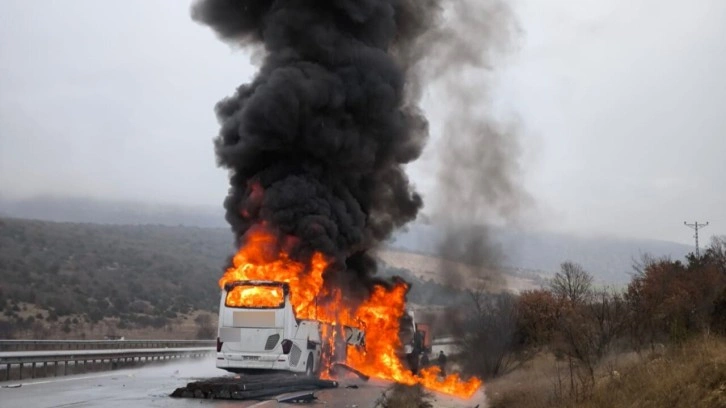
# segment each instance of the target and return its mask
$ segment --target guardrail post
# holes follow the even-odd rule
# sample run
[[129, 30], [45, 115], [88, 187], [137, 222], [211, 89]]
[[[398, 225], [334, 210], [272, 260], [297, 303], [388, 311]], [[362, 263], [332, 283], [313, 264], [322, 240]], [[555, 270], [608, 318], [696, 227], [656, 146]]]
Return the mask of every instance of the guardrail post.
[[35, 370], [36, 364], [37, 363], [33, 362], [31, 368], [31, 379], [34, 379], [35, 377]]

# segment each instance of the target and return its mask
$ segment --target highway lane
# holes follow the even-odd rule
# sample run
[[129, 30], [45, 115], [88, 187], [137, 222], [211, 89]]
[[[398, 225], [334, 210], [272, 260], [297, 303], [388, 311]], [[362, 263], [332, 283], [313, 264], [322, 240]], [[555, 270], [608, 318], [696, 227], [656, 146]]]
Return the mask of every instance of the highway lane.
[[[199, 360], [149, 365], [137, 368], [26, 381], [0, 382], [0, 408], [39, 408], [64, 407], [85, 408], [108, 407], [112, 408], [131, 407], [185, 408], [190, 407], [228, 408], [236, 407], [261, 408], [290, 407], [295, 405], [278, 403], [274, 400], [262, 401], [228, 401], [170, 398], [169, 394], [175, 389], [195, 380], [231, 375], [225, 371], [216, 369], [213, 358]], [[377, 399], [391, 384], [387, 382], [374, 380], [364, 382], [354, 377], [339, 380], [340, 388], [316, 391], [318, 401], [311, 406], [341, 408], [373, 408]], [[485, 406], [483, 392], [468, 402], [441, 395], [435, 395], [434, 406], [438, 408], [463, 407]], [[357, 389], [345, 388], [350, 385], [356, 385]]]
[[[280, 406], [290, 407], [290, 404], [279, 404], [275, 401], [222, 401], [172, 398], [168, 396], [174, 389], [194, 380], [227, 375], [231, 374], [214, 368], [214, 359], [204, 359], [191, 362], [175, 362], [159, 365], [152, 365], [138, 368], [82, 375], [14, 382], [0, 382], [0, 407], [8, 408], [92, 407], [173, 407], [178, 408], [206, 406], [213, 408], [240, 407], [270, 408]], [[341, 380], [341, 388], [316, 392], [320, 400], [314, 405], [332, 407], [373, 407], [376, 400], [389, 384], [373, 381], [364, 383], [357, 379]], [[359, 385], [359, 389], [349, 389], [344, 387], [351, 384]]]

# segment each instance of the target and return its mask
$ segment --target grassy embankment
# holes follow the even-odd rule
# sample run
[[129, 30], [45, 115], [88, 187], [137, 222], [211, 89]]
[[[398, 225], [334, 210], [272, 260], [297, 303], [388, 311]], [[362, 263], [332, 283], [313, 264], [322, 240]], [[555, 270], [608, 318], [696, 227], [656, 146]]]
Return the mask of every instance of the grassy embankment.
[[488, 384], [487, 391], [492, 408], [509, 408], [520, 407], [543, 408], [565, 407], [588, 408], [634, 407], [643, 408], [680, 407], [726, 408], [726, 339], [712, 336], [693, 339], [685, 343], [638, 354], [634, 353], [620, 354], [604, 361], [598, 367], [596, 381], [591, 394], [587, 397], [572, 398], [567, 390], [570, 380], [566, 362], [558, 362], [550, 355], [539, 356], [524, 367]]

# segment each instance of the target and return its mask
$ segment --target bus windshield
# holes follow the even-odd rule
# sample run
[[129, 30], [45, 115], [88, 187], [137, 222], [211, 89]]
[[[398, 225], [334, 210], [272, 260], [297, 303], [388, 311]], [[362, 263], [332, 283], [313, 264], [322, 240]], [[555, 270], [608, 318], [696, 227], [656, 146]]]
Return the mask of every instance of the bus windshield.
[[236, 285], [228, 290], [225, 301], [225, 305], [229, 307], [240, 308], [261, 309], [282, 308], [285, 302], [283, 287], [274, 285], [256, 285], [246, 284], [244, 285]]

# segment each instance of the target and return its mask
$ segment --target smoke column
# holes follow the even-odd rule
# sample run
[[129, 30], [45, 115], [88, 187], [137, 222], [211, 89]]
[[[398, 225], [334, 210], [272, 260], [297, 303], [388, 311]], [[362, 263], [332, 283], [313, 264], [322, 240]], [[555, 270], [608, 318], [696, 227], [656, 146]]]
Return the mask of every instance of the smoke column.
[[403, 166], [419, 157], [428, 136], [428, 124], [417, 105], [421, 87], [414, 68], [424, 55], [423, 35], [436, 26], [442, 11], [435, 0], [247, 0], [199, 0], [192, 7], [192, 19], [212, 28], [223, 41], [263, 53], [261, 68], [251, 83], [241, 85], [234, 94], [218, 103], [216, 111], [221, 127], [215, 146], [218, 164], [230, 171], [230, 190], [225, 202], [226, 217], [241, 245], [248, 230], [262, 224], [279, 234], [278, 243], [300, 260], [306, 260], [313, 251], [320, 251], [337, 261], [334, 275], [348, 287], [365, 287], [375, 270], [375, 262], [367, 252], [389, 236], [393, 230], [416, 218], [423, 201], [410, 183]]
[[435, 42], [437, 50], [431, 53], [435, 58], [422, 64], [428, 71], [429, 81], [434, 82], [438, 98], [446, 100], [440, 137], [433, 146], [437, 166], [435, 195], [429, 204], [436, 224], [443, 229], [444, 237], [438, 251], [441, 258], [457, 261], [465, 265], [458, 271], [447, 269], [447, 277], [457, 286], [469, 287], [476, 281], [490, 289], [503, 283], [496, 269], [503, 260], [502, 251], [493, 238], [489, 222], [516, 222], [519, 213], [530, 205], [531, 197], [522, 187], [520, 159], [521, 151], [519, 129], [516, 122], [508, 123], [500, 121], [493, 113], [492, 92], [496, 66], [501, 65], [503, 58], [516, 46], [519, 30], [514, 14], [505, 1], [499, 0], [453, 1], [447, 9], [447, 23], [428, 35], [436, 36], [439, 40]]

